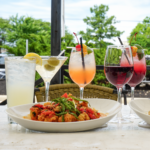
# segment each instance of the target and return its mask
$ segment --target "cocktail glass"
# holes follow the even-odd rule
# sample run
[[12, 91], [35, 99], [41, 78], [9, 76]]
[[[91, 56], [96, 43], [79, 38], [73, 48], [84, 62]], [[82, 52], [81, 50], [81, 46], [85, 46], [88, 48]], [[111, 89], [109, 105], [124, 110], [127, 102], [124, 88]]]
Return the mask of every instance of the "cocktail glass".
[[[134, 100], [134, 90], [137, 85], [141, 83], [141, 82], [144, 78], [146, 73], [146, 62], [144, 53], [143, 51], [143, 55], [142, 58], [138, 56], [138, 53], [135, 53], [135, 56], [133, 56], [134, 66], [134, 71], [133, 75], [131, 79], [128, 83], [128, 84], [131, 88], [131, 100]], [[130, 115], [126, 118], [138, 118], [138, 117], [131, 109], [130, 111]]]
[[58, 71], [67, 59], [69, 57], [61, 56], [41, 56], [42, 60], [42, 65], [37, 64], [36, 67], [37, 72], [38, 72], [44, 81], [45, 85], [45, 100], [47, 103], [49, 95], [49, 90], [50, 82], [54, 76]]
[[[130, 46], [126, 46], [122, 45], [119, 46], [115, 45], [111, 45], [107, 47], [104, 64], [104, 68], [106, 77], [110, 83], [117, 87], [118, 93], [118, 102], [122, 104], [121, 97], [122, 87], [127, 83], [128, 83], [131, 78], [133, 74], [133, 62], [131, 50]], [[116, 123], [131, 123], [131, 121], [127, 120], [126, 121], [123, 117], [122, 119], [122, 112], [118, 113], [117, 119], [112, 120], [111, 122]]]
[[71, 78], [80, 88], [80, 99], [84, 99], [83, 98], [84, 87], [92, 81], [95, 75], [96, 71], [95, 59], [93, 50], [91, 48], [91, 52], [88, 54], [89, 53], [84, 53], [84, 59], [85, 67], [83, 68], [81, 55], [81, 51], [76, 50], [76, 48], [73, 48], [71, 54], [69, 62], [69, 74]]
[[[7, 106], [9, 107], [26, 104], [33, 103], [34, 90], [35, 74], [35, 69], [36, 65], [35, 60], [22, 59], [24, 58], [22, 57], [6, 57], [5, 60], [6, 78], [7, 99]], [[13, 122], [9, 117], [9, 123], [13, 123]]]

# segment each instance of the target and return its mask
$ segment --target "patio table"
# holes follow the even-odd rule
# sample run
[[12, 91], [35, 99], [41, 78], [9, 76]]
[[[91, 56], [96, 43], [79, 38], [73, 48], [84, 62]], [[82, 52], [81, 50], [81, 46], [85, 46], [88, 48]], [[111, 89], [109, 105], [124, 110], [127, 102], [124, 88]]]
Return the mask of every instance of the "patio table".
[[[41, 150], [150, 150], [149, 142], [150, 136], [150, 129], [148, 128], [143, 128], [138, 126], [138, 122], [142, 120], [140, 119], [133, 119], [134, 123], [126, 124], [119, 124], [121, 125], [109, 123], [107, 127], [95, 129], [87, 131], [82, 132], [62, 133], [52, 133], [40, 132], [27, 129], [17, 124], [8, 124], [7, 118], [7, 114], [4, 112], [6, 108], [6, 106], [0, 106], [0, 150], [34, 150], [32, 149]], [[123, 111], [125, 112], [129, 112], [129, 108], [124, 106], [123, 107]]]

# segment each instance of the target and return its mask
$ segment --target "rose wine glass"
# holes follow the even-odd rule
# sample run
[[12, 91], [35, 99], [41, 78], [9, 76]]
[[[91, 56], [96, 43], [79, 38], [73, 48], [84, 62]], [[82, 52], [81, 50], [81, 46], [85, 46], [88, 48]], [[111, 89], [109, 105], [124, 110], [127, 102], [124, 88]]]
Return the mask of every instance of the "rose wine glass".
[[[124, 85], [129, 82], [133, 74], [133, 60], [130, 46], [122, 45], [119, 46], [115, 45], [111, 45], [107, 47], [104, 64], [105, 73], [106, 77], [110, 83], [117, 87], [118, 95], [118, 102], [121, 103], [121, 94], [123, 85]], [[122, 118], [122, 112], [118, 113], [117, 118], [111, 121], [111, 122], [116, 123], [132, 123], [128, 120], [126, 120]]]
[[[134, 100], [134, 90], [137, 85], [141, 83], [141, 82], [144, 78], [146, 73], [146, 62], [145, 58], [144, 51], [142, 51], [139, 53], [138, 54], [138, 50], [137, 52], [133, 53], [134, 69], [133, 75], [132, 77], [128, 83], [128, 84], [131, 88], [131, 100]], [[130, 111], [130, 115], [126, 118], [138, 118], [138, 117], [131, 109]]]
[[84, 46], [85, 50], [83, 53], [84, 54], [83, 58], [84, 56], [84, 62], [85, 66], [83, 68], [81, 54], [81, 50], [76, 48], [73, 48], [71, 54], [69, 62], [69, 74], [71, 78], [80, 88], [80, 99], [83, 99], [83, 95], [84, 87], [92, 81], [95, 75], [96, 71], [95, 59], [93, 50], [91, 49], [90, 48], [90, 52], [89, 54], [86, 50], [87, 49], [86, 46]]

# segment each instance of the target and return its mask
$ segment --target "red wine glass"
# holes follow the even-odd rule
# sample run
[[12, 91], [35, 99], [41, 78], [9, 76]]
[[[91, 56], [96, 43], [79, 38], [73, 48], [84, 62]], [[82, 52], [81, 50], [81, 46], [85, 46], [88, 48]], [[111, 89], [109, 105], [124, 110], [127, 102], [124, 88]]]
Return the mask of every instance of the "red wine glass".
[[[117, 87], [118, 95], [118, 102], [121, 103], [121, 94], [123, 85], [124, 85], [129, 82], [133, 74], [133, 60], [130, 46], [122, 45], [119, 46], [115, 45], [111, 45], [107, 47], [104, 64], [104, 66], [106, 77], [110, 83]], [[121, 112], [117, 114], [117, 119], [116, 119], [111, 122], [118, 123], [132, 123], [128, 120], [126, 120], [122, 118], [122, 114]]]

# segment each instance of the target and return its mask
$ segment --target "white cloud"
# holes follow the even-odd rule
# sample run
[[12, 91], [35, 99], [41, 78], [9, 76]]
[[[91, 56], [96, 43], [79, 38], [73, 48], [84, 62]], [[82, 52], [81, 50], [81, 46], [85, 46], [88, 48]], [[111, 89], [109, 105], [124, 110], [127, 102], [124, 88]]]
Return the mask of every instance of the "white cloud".
[[[90, 7], [92, 7], [95, 5], [99, 5], [104, 4], [109, 6], [109, 10], [107, 14], [107, 16], [112, 16], [112, 15], [116, 16], [116, 19], [121, 21], [120, 23], [116, 24], [117, 29], [121, 31], [125, 31], [125, 32], [121, 37], [123, 41], [127, 40], [127, 38], [130, 34], [132, 30], [137, 24], [139, 22], [131, 22], [134, 21], [142, 21], [146, 16], [150, 16], [149, 13], [150, 1], [148, 0], [117, 0], [65, 0], [65, 23], [68, 28], [71, 32], [78, 32], [81, 30], [86, 30], [87, 26], [83, 21], [83, 19], [87, 16], [91, 16], [90, 9]], [[37, 19], [41, 19], [46, 21], [50, 21], [51, 15], [51, 0], [24, 0], [20, 1], [18, 0], [15, 0], [11, 1], [1, 1], [0, 17], [7, 18], [8, 18], [13, 15], [14, 16], [18, 13], [19, 16], [25, 15], [26, 16], [30, 16]], [[116, 43], [118, 42], [116, 39]]]
[[43, 0], [37, 0], [35, 4], [35, 1], [31, 0], [22, 1], [16, 0], [15, 2], [11, 2], [9, 3], [5, 2], [1, 7], [0, 12], [2, 18], [9, 18], [11, 16], [15, 16], [17, 14], [20, 16], [29, 16], [33, 17], [37, 19], [41, 19], [43, 20], [50, 21], [50, 17], [51, 13], [50, 15], [51, 10], [50, 5], [50, 1], [47, 0], [43, 1], [45, 0], [41, 1]]
[[[87, 26], [88, 25], [84, 24], [82, 20], [71, 20], [70, 18], [80, 18], [78, 19], [84, 18], [87, 16], [91, 16], [90, 9], [90, 7], [92, 7], [95, 5], [99, 5], [104, 4], [109, 6], [109, 10], [107, 14], [108, 17], [113, 15], [116, 16], [116, 19], [121, 21], [115, 25], [119, 31], [125, 31], [121, 37], [123, 41], [126, 41], [128, 36], [129, 36], [134, 27], [138, 24], [139, 21], [143, 21], [143, 20], [146, 16], [150, 16], [149, 13], [150, 1], [148, 0], [127, 0], [125, 1], [117, 0], [75, 0], [77, 1], [71, 0], [66, 0], [65, 2], [66, 12], [66, 24], [70, 30], [71, 32], [76, 31], [85, 30]], [[115, 44], [119, 44], [117, 40], [117, 38]], [[68, 17], [69, 19], [67, 20]]]

